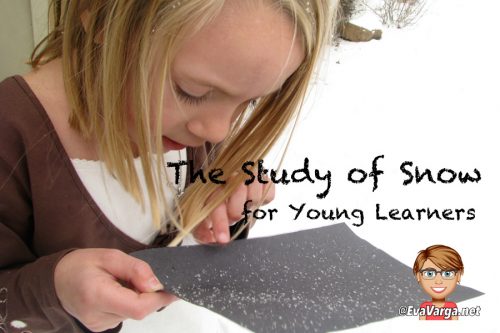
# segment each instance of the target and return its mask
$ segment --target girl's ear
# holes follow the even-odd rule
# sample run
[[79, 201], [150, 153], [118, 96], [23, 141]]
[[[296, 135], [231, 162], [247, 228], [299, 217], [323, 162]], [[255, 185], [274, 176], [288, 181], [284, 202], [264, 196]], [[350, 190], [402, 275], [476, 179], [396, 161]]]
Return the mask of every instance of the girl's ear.
[[459, 284], [461, 280], [461, 275], [462, 275], [459, 271], [457, 274], [457, 283]]
[[417, 282], [421, 283], [420, 282], [420, 274], [418, 273], [417, 272], [416, 277]]

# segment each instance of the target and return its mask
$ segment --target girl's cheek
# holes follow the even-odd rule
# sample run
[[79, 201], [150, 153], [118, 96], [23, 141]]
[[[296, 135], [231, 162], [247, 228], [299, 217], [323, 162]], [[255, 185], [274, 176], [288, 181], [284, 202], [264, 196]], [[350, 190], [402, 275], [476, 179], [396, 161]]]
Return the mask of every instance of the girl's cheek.
[[162, 111], [162, 120], [163, 126], [165, 126], [170, 123], [170, 124], [174, 122], [176, 117], [175, 118], [176, 110], [176, 102], [171, 94], [172, 93], [167, 92], [164, 97], [164, 101]]
[[162, 113], [162, 127], [165, 135], [165, 130], [168, 129], [169, 125], [171, 126], [173, 121], [171, 113], [172, 112], [168, 109], [164, 109]]
[[163, 109], [161, 118], [163, 134], [168, 134], [176, 131], [184, 127], [184, 124], [188, 122], [186, 114], [182, 114], [182, 111], [174, 107], [170, 106], [167, 106]]

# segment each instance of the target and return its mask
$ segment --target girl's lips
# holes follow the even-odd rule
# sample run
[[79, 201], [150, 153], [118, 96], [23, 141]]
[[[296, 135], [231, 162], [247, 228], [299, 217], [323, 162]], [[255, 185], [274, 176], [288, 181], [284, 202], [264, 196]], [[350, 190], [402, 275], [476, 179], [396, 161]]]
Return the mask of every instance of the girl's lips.
[[176, 150], [181, 150], [185, 148], [186, 146], [179, 143], [168, 138], [164, 136], [162, 136], [163, 145], [164, 147], [167, 151]]
[[441, 293], [445, 291], [444, 290], [447, 288], [445, 287], [431, 287], [432, 290], [437, 293]]

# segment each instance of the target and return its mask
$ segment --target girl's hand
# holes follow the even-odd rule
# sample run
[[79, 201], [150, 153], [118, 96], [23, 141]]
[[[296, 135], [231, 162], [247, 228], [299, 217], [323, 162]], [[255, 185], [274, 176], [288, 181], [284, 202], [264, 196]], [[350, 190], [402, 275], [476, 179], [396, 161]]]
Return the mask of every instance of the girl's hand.
[[214, 209], [214, 211], [201, 223], [193, 230], [193, 236], [199, 241], [203, 243], [219, 243], [224, 244], [230, 242], [229, 226], [242, 219], [242, 215], [244, 204], [247, 200], [252, 200], [252, 203], [256, 205], [262, 201], [263, 204], [267, 204], [273, 200], [275, 196], [275, 184], [270, 181], [266, 184], [262, 184], [258, 182], [254, 182], [247, 186], [242, 183], [230, 197], [223, 203]]
[[177, 300], [176, 296], [158, 291], [164, 289], [147, 263], [114, 249], [80, 249], [69, 253], [62, 258], [56, 267], [54, 277], [56, 292], [61, 304], [65, 310], [92, 331], [99, 332], [115, 327], [124, 320], [130, 318], [137, 320], [141, 320], [147, 315]]

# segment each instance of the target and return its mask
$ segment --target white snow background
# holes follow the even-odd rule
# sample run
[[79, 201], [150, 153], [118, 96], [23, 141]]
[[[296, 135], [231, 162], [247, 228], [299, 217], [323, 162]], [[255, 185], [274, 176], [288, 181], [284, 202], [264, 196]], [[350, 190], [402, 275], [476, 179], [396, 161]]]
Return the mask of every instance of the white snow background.
[[[373, 13], [367, 12], [353, 21], [369, 29], [382, 28], [382, 40], [365, 43], [341, 42], [338, 48], [332, 48], [326, 63], [313, 87], [285, 160], [284, 168], [291, 170], [301, 167], [305, 156], [310, 159], [310, 169], [318, 168], [322, 174], [328, 169], [333, 172], [333, 188], [325, 199], [316, 199], [315, 195], [325, 189], [325, 183], [280, 185], [275, 200], [268, 208], [278, 208], [278, 219], [260, 221], [251, 231], [252, 238], [321, 226], [332, 222], [320, 223], [304, 218], [293, 221], [295, 213], [287, 205], [305, 203], [308, 208], [328, 208], [362, 209], [365, 214], [364, 226], [356, 227], [343, 218], [355, 233], [412, 268], [418, 251], [434, 244], [446, 244], [460, 252], [465, 268], [461, 284], [483, 291], [484, 296], [459, 303], [458, 307], [481, 306], [480, 317], [462, 317], [455, 323], [420, 322], [417, 317], [402, 317], [366, 325], [349, 331], [364, 332], [417, 332], [427, 328], [449, 329], [455, 332], [498, 332], [498, 300], [500, 296], [499, 269], [500, 159], [498, 145], [500, 141], [500, 28], [498, 24], [500, 2], [493, 0], [428, 0], [425, 14], [416, 25], [402, 29], [383, 27]], [[375, 218], [375, 203], [379, 203], [386, 217], [389, 209], [422, 208], [450, 209], [475, 208], [477, 217], [471, 221], [422, 220], [418, 221], [382, 221]], [[476, 167], [483, 179], [478, 183], [433, 184], [425, 181], [419, 184], [401, 185], [406, 176], [398, 169], [403, 161], [412, 161], [421, 170], [430, 169], [435, 177], [442, 167], [471, 173]], [[379, 155], [386, 155], [377, 164], [385, 172], [379, 179], [378, 189], [373, 193], [371, 179], [360, 185], [348, 182], [347, 175], [352, 168], [359, 168], [370, 172], [372, 160]]]
[[[294, 213], [287, 205], [306, 203], [306, 208], [363, 209], [365, 216], [364, 226], [356, 227], [349, 223], [360, 221], [341, 219], [358, 235], [402, 262], [411, 267], [419, 250], [434, 244], [443, 244], [453, 247], [461, 254], [465, 268], [462, 284], [483, 291], [485, 295], [458, 304], [458, 308], [481, 306], [480, 317], [462, 317], [456, 322], [420, 322], [417, 317], [399, 317], [348, 330], [354, 332], [419, 332], [423, 330], [449, 330], [455, 332], [498, 332], [499, 264], [499, 219], [500, 161], [497, 145], [499, 141], [500, 81], [500, 30], [497, 19], [500, 12], [500, 2], [493, 0], [428, 0], [425, 14], [415, 26], [401, 29], [383, 27], [374, 15], [368, 11], [353, 21], [370, 29], [383, 28], [383, 40], [364, 43], [341, 42], [337, 48], [332, 47], [327, 60], [314, 83], [282, 167], [289, 170], [300, 168], [306, 156], [310, 159], [310, 168], [333, 172], [333, 188], [324, 200], [316, 199], [315, 195], [326, 188], [323, 182], [278, 186], [276, 199], [268, 207], [280, 210], [273, 220], [265, 219], [258, 222], [251, 232], [251, 237], [260, 237], [326, 225], [332, 221], [322, 223], [304, 218], [293, 221]], [[382, 221], [375, 218], [375, 203], [380, 203], [384, 215], [391, 209], [419, 208], [444, 209], [474, 208], [477, 216], [471, 221], [424, 220], [420, 221]], [[404, 174], [398, 169], [403, 161], [411, 161], [422, 170], [429, 168], [435, 177], [442, 167], [471, 173], [476, 167], [483, 178], [479, 183], [434, 184], [425, 182], [403, 186]], [[380, 176], [378, 189], [373, 193], [371, 178], [361, 185], [347, 182], [347, 172], [354, 167], [370, 172], [372, 160], [379, 155], [386, 155], [378, 164], [384, 174]], [[134, 327], [143, 331], [164, 331], [161, 326], [134, 326], [129, 320], [124, 326], [132, 332]], [[267, 167], [276, 166], [280, 146], [265, 160]], [[212, 329], [203, 324], [205, 332], [221, 331], [221, 327]], [[225, 330], [232, 331], [230, 324]]]

